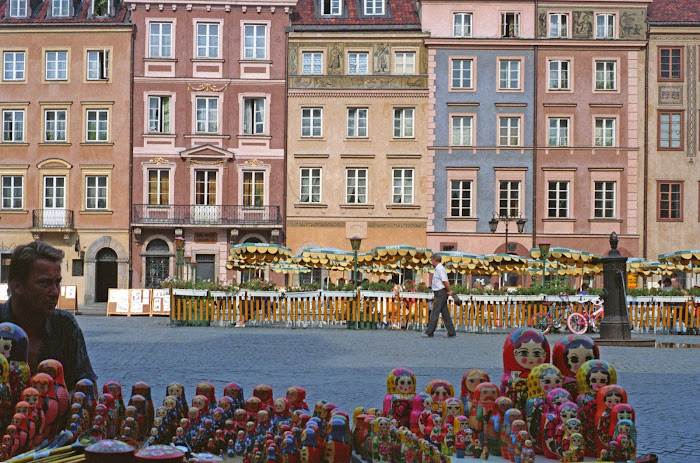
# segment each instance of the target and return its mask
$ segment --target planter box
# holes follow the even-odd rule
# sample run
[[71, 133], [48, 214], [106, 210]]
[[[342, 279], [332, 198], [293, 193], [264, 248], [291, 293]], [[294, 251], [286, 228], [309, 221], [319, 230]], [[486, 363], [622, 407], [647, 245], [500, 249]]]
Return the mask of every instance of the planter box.
[[321, 292], [320, 290], [315, 290], [317, 291], [308, 291], [290, 292], [286, 292], [284, 293], [286, 298], [290, 299], [297, 298], [314, 298], [320, 296]]
[[393, 291], [369, 291], [361, 290], [360, 292], [360, 296], [363, 297], [389, 298], [393, 298], [395, 294]]
[[503, 303], [507, 302], [508, 298], [508, 296], [504, 295], [471, 295], [471, 297], [474, 301], [493, 302], [498, 302]]
[[651, 296], [628, 296], [627, 298], [627, 302], [630, 303], [643, 304], [647, 304], [652, 303], [654, 298]]
[[322, 293], [323, 297], [328, 298], [351, 298], [355, 297], [356, 293], [355, 291], [323, 291]]
[[246, 289], [244, 294], [247, 296], [252, 297], [256, 297], [277, 298], [279, 297], [283, 294], [279, 291], [268, 291], [252, 290], [248, 290]]
[[399, 295], [403, 300], [403, 298], [412, 299], [421, 299], [430, 300], [434, 298], [433, 293], [415, 292], [411, 292], [401, 291], [400, 290]]
[[683, 303], [687, 302], [688, 298], [685, 296], [655, 296], [654, 299], [655, 302], [666, 303]]
[[210, 292], [212, 298], [231, 298], [236, 296], [240, 293], [237, 292], [223, 291], [211, 291], [211, 294]]
[[172, 290], [174, 296], [178, 296], [201, 297], [205, 297], [209, 294], [207, 290], [189, 289], [179, 289], [175, 288]]
[[515, 295], [510, 297], [513, 302], [540, 302], [544, 300], [544, 296], [542, 295]]

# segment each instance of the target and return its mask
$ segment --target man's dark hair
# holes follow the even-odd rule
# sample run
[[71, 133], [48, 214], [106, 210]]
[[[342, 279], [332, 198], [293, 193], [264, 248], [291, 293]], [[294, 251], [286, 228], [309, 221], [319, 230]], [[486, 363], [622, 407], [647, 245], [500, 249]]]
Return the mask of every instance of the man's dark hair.
[[[60, 263], [64, 257], [64, 252], [44, 242], [38, 240], [24, 245], [17, 246], [13, 252], [8, 272], [8, 282], [15, 280], [23, 282], [27, 279], [33, 267], [35, 261], [42, 259]], [[7, 291], [11, 293], [12, 284], [10, 284]]]
[[667, 277], [663, 279], [663, 281], [664, 285], [669, 284], [671, 284], [671, 279]]

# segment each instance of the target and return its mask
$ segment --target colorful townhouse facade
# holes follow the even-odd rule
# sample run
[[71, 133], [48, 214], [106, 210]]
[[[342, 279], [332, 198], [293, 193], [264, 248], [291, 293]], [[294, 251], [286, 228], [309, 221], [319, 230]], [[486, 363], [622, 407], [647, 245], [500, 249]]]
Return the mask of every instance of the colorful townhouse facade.
[[[132, 252], [133, 287], [152, 287], [171, 275], [189, 278], [191, 267], [198, 279], [229, 281], [239, 276], [225, 268], [230, 246], [244, 242], [284, 243], [284, 203], [286, 102], [286, 28], [297, 0], [262, 1], [249, 3], [173, 2], [154, 4], [147, 1], [134, 0], [127, 3], [135, 27], [134, 64]], [[183, 245], [178, 265], [178, 241]]]
[[5, 284], [11, 252], [15, 246], [39, 238], [64, 251], [63, 285], [76, 287], [79, 304], [107, 300], [108, 288], [129, 286], [130, 134], [130, 73], [132, 28], [127, 10], [118, 2], [103, 2], [97, 5], [91, 2], [7, 0], [0, 3], [0, 55], [3, 64], [0, 82], [0, 110], [2, 114], [2, 137], [0, 141], [0, 172], [1, 194], [0, 221], [0, 280]]

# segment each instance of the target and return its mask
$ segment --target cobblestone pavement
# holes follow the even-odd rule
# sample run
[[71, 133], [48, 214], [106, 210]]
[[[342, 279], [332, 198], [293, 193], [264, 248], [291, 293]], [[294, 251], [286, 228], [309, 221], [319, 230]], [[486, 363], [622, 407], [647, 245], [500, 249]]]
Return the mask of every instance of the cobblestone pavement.
[[[138, 381], [145, 381], [152, 386], [154, 402], [161, 403], [168, 382], [176, 381], [185, 385], [188, 401], [193, 398], [195, 385], [201, 381], [212, 381], [219, 395], [225, 384], [234, 380], [243, 384], [247, 398], [256, 384], [272, 385], [275, 397], [283, 396], [288, 386], [297, 385], [306, 388], [309, 405], [321, 399], [332, 401], [350, 413], [357, 406], [381, 407], [386, 390], [386, 378], [391, 369], [400, 366], [408, 367], [416, 374], [419, 391], [431, 380], [438, 378], [450, 380], [458, 393], [462, 374], [469, 368], [477, 367], [485, 370], [497, 384], [502, 373], [502, 350], [505, 334], [466, 334], [461, 331], [455, 339], [442, 339], [440, 330], [433, 339], [423, 339], [417, 331], [351, 331], [337, 327], [303, 329], [206, 327], [171, 327], [165, 318], [130, 318], [78, 316], [100, 384], [112, 379], [124, 385], [124, 395], [129, 396], [131, 385]], [[636, 411], [639, 453], [655, 452], [664, 463], [697, 461], [700, 429], [696, 421], [699, 415], [700, 353], [699, 349], [601, 347], [601, 357], [616, 366], [619, 384], [627, 390], [629, 402]], [[658, 343], [700, 343], [700, 336], [656, 336]], [[558, 337], [554, 335], [548, 337], [552, 346]]]

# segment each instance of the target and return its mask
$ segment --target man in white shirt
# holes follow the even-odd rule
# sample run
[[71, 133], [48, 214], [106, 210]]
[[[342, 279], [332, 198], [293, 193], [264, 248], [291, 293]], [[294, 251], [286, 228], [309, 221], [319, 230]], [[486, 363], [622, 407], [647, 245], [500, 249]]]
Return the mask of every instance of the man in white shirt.
[[431, 288], [434, 294], [433, 305], [432, 309], [430, 313], [428, 326], [426, 332], [421, 336], [428, 338], [433, 337], [441, 313], [447, 332], [444, 338], [452, 338], [456, 336], [456, 332], [447, 305], [447, 296], [452, 294], [449, 282], [445, 268], [441, 262], [441, 256], [435, 252], [431, 257], [431, 262], [435, 269], [431, 285]]

